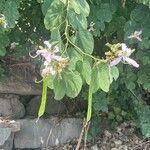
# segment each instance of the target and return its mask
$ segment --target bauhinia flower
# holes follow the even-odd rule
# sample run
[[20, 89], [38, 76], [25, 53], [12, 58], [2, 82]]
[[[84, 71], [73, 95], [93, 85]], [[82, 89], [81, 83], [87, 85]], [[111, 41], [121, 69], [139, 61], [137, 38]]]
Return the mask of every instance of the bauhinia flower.
[[121, 45], [121, 49], [118, 53], [118, 56], [115, 58], [110, 62], [110, 66], [114, 66], [120, 63], [121, 62], [126, 63], [133, 66], [137, 68], [139, 67], [139, 64], [134, 60], [130, 58], [129, 59], [130, 55], [135, 51], [127, 47], [125, 43], [122, 43]]
[[137, 39], [138, 41], [142, 41], [141, 34], [142, 34], [142, 30], [138, 31], [136, 31], [129, 36], [127, 37], [130, 39]]
[[65, 67], [67, 62], [68, 62], [67, 58], [63, 58], [62, 56], [58, 55], [59, 49], [60, 48], [56, 46], [52, 46], [49, 42], [50, 41], [44, 41], [44, 43], [46, 46], [46, 48], [44, 48], [40, 46], [40, 50], [37, 50], [35, 58], [36, 57], [40, 55], [44, 58], [44, 64], [43, 62], [44, 67], [41, 72], [41, 74], [43, 77], [49, 75], [55, 75], [57, 72], [60, 73], [64, 67]]
[[51, 75], [55, 75], [56, 73], [56, 72], [53, 67], [49, 66], [51, 67], [46, 67], [43, 69], [42, 70], [41, 75], [44, 76]]

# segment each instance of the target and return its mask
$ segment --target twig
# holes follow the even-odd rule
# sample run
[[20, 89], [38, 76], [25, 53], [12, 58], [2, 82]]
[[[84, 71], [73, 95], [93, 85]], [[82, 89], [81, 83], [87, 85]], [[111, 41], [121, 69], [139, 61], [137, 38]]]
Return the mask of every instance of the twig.
[[86, 150], [87, 142], [87, 137], [90, 125], [90, 122], [88, 122], [85, 130], [84, 143], [84, 150]]
[[79, 150], [82, 140], [85, 130], [87, 126], [87, 122], [84, 118], [83, 122], [83, 126], [79, 137], [77, 145], [75, 150]]

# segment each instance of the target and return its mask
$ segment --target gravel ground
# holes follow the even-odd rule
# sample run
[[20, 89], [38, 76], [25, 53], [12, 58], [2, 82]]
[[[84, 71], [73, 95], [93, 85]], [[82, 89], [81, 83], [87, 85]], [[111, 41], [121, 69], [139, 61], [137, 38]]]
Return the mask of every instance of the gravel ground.
[[[137, 135], [135, 132], [135, 128], [134, 124], [130, 123], [124, 123], [119, 126], [118, 126], [116, 130], [112, 132], [107, 130], [104, 131], [103, 135], [100, 135], [96, 137], [94, 141], [90, 142], [87, 142], [86, 147], [84, 146], [83, 141], [80, 147], [80, 150], [150, 150], [150, 140], [146, 139], [143, 139], [137, 136]], [[42, 149], [45, 150], [76, 150], [77, 141], [74, 140], [74, 141], [69, 142], [64, 145], [57, 147]]]

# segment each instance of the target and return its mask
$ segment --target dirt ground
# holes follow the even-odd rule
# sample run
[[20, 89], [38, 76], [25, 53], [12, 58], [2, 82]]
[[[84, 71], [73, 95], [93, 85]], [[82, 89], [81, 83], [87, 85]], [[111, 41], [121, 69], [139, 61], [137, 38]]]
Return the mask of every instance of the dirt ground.
[[[119, 126], [118, 126], [116, 130], [112, 132], [107, 130], [104, 131], [102, 135], [98, 135], [96, 138], [89, 142], [86, 142], [86, 146], [84, 141], [83, 140], [81, 144], [79, 150], [150, 150], [150, 139], [145, 139], [137, 135], [135, 126], [131, 123], [124, 123]], [[77, 140], [76, 140], [69, 142], [64, 145], [58, 147], [48, 148], [48, 150], [76, 150]]]

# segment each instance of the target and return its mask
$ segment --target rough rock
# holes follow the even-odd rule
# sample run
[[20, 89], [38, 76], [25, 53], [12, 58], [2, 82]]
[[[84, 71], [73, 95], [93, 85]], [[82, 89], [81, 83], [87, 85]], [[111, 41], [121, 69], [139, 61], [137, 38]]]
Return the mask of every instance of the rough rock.
[[21, 96], [14, 94], [0, 94], [0, 98], [9, 99], [18, 99], [19, 101], [20, 97]]
[[4, 120], [0, 119], [0, 149], [7, 150], [12, 150], [13, 146], [14, 134], [14, 132], [16, 132], [20, 130], [20, 124], [14, 121]]
[[8, 78], [7, 80], [3, 81], [0, 82], [0, 93], [9, 93], [21, 95], [41, 95], [41, 90], [42, 92], [40, 84], [37, 84], [33, 82], [27, 82], [23, 80], [13, 77]]
[[48, 119], [39, 119], [38, 122], [35, 118], [34, 120], [28, 119], [19, 120], [19, 121], [21, 125], [21, 129], [19, 132], [15, 133], [15, 137], [14, 142], [15, 148], [23, 149], [24, 148], [47, 148], [53, 146], [60, 145], [67, 142], [68, 141], [79, 137], [82, 125], [82, 120], [80, 119], [72, 118], [64, 119], [60, 120], [59, 118], [53, 118], [55, 117]]
[[7, 117], [14, 118], [18, 119], [23, 117], [25, 114], [25, 110], [24, 106], [18, 99], [18, 98], [9, 99], [5, 98], [0, 98], [0, 116], [3, 117]]
[[7, 140], [5, 142], [2, 146], [0, 144], [0, 150], [12, 150], [13, 148], [13, 147], [14, 133], [11, 133]]
[[[66, 111], [66, 107], [65, 104], [60, 101], [57, 101], [53, 99], [55, 98], [48, 96], [47, 99], [47, 101], [45, 113], [49, 115], [56, 114], [61, 114], [65, 112]], [[26, 108], [26, 114], [30, 116], [37, 116], [41, 101], [41, 96], [35, 96], [29, 103]]]
[[[13, 120], [6, 120], [2, 118], [0, 118], [0, 129], [10, 129], [6, 131], [9, 132], [7, 131], [16, 132], [20, 130], [20, 123]], [[3, 135], [3, 134], [2, 133], [2, 135]]]
[[4, 145], [5, 141], [9, 138], [11, 133], [11, 129], [9, 128], [0, 128], [0, 146]]

